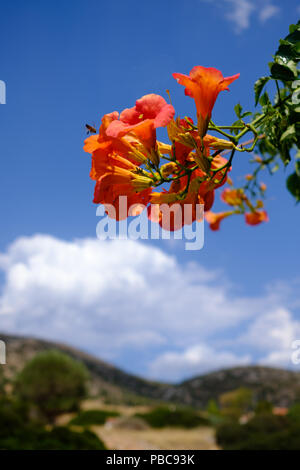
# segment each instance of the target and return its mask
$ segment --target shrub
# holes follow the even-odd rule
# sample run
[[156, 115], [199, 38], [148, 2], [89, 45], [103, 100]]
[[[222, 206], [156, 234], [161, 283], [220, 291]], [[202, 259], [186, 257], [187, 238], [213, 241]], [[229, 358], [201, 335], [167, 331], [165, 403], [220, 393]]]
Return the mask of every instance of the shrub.
[[50, 431], [45, 430], [41, 425], [34, 422], [29, 421], [26, 414], [19, 404], [8, 400], [2, 400], [0, 404], [0, 449], [3, 450], [93, 450], [100, 450], [105, 449], [103, 442], [93, 433], [89, 431], [79, 432], [75, 432], [65, 427], [60, 427], [54, 428]]
[[83, 432], [75, 432], [71, 430], [66, 427], [57, 427], [48, 432], [44, 432], [43, 439], [42, 438], [35, 448], [38, 450], [105, 450], [106, 448], [103, 442], [98, 438], [96, 434], [88, 430], [84, 430]]
[[217, 442], [224, 450], [300, 450], [300, 423], [294, 423], [288, 417], [280, 416], [276, 416], [269, 414], [261, 414], [256, 416], [246, 424], [242, 425], [235, 422], [223, 424], [217, 428]]
[[77, 411], [81, 400], [85, 395], [86, 391], [86, 383], [88, 375], [85, 367], [81, 363], [74, 360], [65, 354], [54, 350], [40, 353], [25, 365], [24, 369], [18, 374], [15, 384], [15, 392], [19, 399], [27, 403], [33, 408], [37, 410], [40, 417], [47, 420], [49, 423], [53, 423], [56, 416], [64, 412]]
[[219, 398], [221, 406], [222, 414], [232, 419], [237, 419], [252, 408], [253, 398], [253, 392], [249, 389], [243, 387], [224, 393]]
[[151, 427], [160, 428], [168, 426], [180, 427], [187, 428], [192, 428], [198, 426], [205, 425], [209, 424], [206, 418], [200, 416], [196, 411], [190, 408], [185, 408], [173, 406], [160, 406], [147, 413], [139, 413], [134, 416], [144, 419]]
[[272, 413], [273, 407], [272, 403], [269, 402], [265, 400], [262, 400], [258, 402], [255, 407], [255, 414], [261, 414]]
[[288, 415], [291, 421], [300, 424], [300, 403], [295, 403], [290, 409]]
[[74, 425], [86, 426], [91, 425], [100, 425], [104, 424], [107, 418], [110, 417], [116, 417], [120, 415], [119, 413], [115, 411], [99, 410], [86, 410], [88, 411], [83, 411], [79, 412], [77, 416], [76, 416], [71, 420], [69, 424]]

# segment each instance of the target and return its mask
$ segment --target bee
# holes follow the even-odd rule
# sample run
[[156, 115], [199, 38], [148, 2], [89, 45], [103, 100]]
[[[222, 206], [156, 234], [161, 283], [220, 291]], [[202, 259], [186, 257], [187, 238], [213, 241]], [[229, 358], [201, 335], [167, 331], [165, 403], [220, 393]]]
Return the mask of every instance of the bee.
[[97, 132], [95, 128], [95, 127], [92, 126], [88, 124], [85, 125], [87, 131], [87, 135], [94, 134], [98, 133]]

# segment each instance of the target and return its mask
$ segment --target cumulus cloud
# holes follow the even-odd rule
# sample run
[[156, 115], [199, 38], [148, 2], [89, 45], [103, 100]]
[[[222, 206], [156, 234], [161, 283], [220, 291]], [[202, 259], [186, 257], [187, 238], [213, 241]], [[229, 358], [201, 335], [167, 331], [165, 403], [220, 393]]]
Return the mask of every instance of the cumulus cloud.
[[250, 325], [246, 334], [241, 336], [240, 342], [253, 346], [262, 351], [271, 351], [286, 350], [290, 347], [295, 336], [300, 338], [300, 323], [293, 319], [290, 311], [281, 307], [260, 316]]
[[261, 297], [247, 297], [235, 295], [223, 275], [194, 263], [183, 266], [172, 256], [153, 246], [130, 240], [100, 241], [96, 239], [62, 240], [46, 235], [18, 238], [0, 256], [0, 268], [5, 276], [0, 295], [0, 331], [31, 335], [66, 342], [84, 349], [131, 371], [159, 379], [175, 380], [220, 367], [263, 360], [267, 363], [282, 362], [283, 354], [287, 358], [291, 351], [289, 342], [300, 337], [300, 326], [293, 314], [293, 310], [299, 306], [299, 295], [295, 294], [297, 287], [278, 285], [275, 290], [267, 289]]

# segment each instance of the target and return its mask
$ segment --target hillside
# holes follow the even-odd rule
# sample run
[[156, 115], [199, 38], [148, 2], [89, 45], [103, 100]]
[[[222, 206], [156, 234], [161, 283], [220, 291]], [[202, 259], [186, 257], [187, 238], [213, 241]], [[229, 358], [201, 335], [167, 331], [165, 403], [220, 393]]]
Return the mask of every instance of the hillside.
[[51, 349], [55, 349], [68, 354], [75, 359], [83, 362], [89, 371], [90, 377], [89, 391], [92, 396], [100, 396], [105, 400], [109, 400], [110, 402], [135, 403], [143, 397], [153, 399], [159, 399], [164, 394], [164, 390], [167, 386], [159, 383], [148, 381], [134, 375], [126, 373], [114, 366], [95, 357], [68, 345], [40, 339], [3, 334], [0, 333], [0, 339], [6, 343], [6, 365], [2, 366], [6, 379], [12, 379], [16, 372], [22, 369], [26, 362], [31, 359], [34, 355], [40, 352]]
[[242, 387], [250, 388], [254, 393], [255, 400], [267, 400], [278, 406], [288, 406], [297, 399], [300, 399], [300, 373], [282, 369], [258, 366], [244, 366], [221, 370], [193, 378], [183, 382], [173, 389], [170, 399], [177, 401], [182, 401], [187, 404], [195, 405], [207, 403], [209, 399], [217, 399], [220, 394]]
[[54, 348], [66, 353], [85, 364], [90, 373], [90, 396], [99, 396], [108, 402], [133, 404], [156, 400], [173, 402], [200, 407], [205, 407], [209, 399], [217, 399], [220, 394], [241, 387], [246, 387], [252, 389], [257, 400], [266, 399], [278, 406], [288, 406], [300, 396], [300, 373], [279, 369], [258, 366], [238, 367], [210, 373], [187, 380], [177, 385], [154, 382], [129, 374], [110, 364], [79, 350], [63, 344], [27, 337], [22, 337], [0, 334], [0, 338], [7, 344], [7, 364], [1, 367], [7, 379], [11, 379], [17, 371], [21, 369], [28, 360], [33, 357], [36, 353]]

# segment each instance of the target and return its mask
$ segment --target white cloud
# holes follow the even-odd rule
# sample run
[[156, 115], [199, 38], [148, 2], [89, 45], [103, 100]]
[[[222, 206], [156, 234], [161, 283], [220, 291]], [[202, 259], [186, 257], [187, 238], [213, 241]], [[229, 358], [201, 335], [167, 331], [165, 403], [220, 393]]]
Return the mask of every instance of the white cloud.
[[246, 365], [251, 362], [251, 358], [249, 354], [240, 356], [234, 354], [229, 351], [217, 351], [203, 343], [188, 348], [181, 352], [166, 352], [159, 356], [151, 363], [150, 370], [151, 377], [164, 377], [165, 380], [173, 380], [177, 381], [197, 375], [199, 372], [204, 373], [221, 368], [239, 365]]
[[297, 289], [290, 284], [288, 290], [284, 284], [273, 285], [273, 290], [269, 289], [260, 297], [248, 298], [234, 294], [224, 275], [204, 268], [195, 263], [184, 266], [180, 265], [175, 258], [150, 245], [128, 240], [100, 241], [96, 239], [65, 241], [47, 235], [37, 235], [16, 239], [0, 257], [0, 268], [4, 273], [5, 279], [0, 296], [0, 330], [64, 341], [87, 350], [105, 359], [112, 360], [132, 371], [162, 379], [175, 379], [191, 374], [197, 374], [210, 369], [264, 359], [268, 363], [278, 360], [274, 356], [290, 350], [290, 341], [300, 338], [300, 327], [291, 312], [300, 305]]
[[275, 351], [286, 350], [291, 347], [291, 343], [295, 337], [300, 338], [300, 322], [293, 319], [290, 311], [284, 308], [278, 308], [272, 312], [268, 312], [257, 318], [251, 325], [245, 335], [240, 338], [240, 342], [253, 346], [262, 351]]
[[253, 18], [257, 18], [262, 23], [277, 15], [280, 11], [279, 7], [273, 3], [273, 0], [222, 0], [211, 2], [207, 0], [201, 0], [210, 3], [214, 6], [220, 7], [225, 18], [233, 24], [234, 31], [238, 34], [246, 30], [250, 27]]
[[268, 3], [264, 5], [259, 12], [259, 20], [263, 23], [269, 19], [276, 15], [280, 12], [280, 8], [270, 3]]
[[257, 351], [262, 351], [263, 355], [260, 357], [258, 362], [265, 365], [286, 367], [291, 366], [292, 342], [296, 339], [300, 339], [300, 322], [293, 319], [291, 312], [284, 308], [279, 308], [274, 311], [264, 314], [253, 322], [246, 333], [239, 338], [239, 342], [244, 345], [249, 345], [256, 348]]
[[247, 0], [225, 0], [230, 5], [230, 9], [225, 15], [226, 18], [233, 23], [236, 32], [238, 33], [248, 28], [250, 23], [250, 17], [256, 7], [255, 7], [254, 3]]

